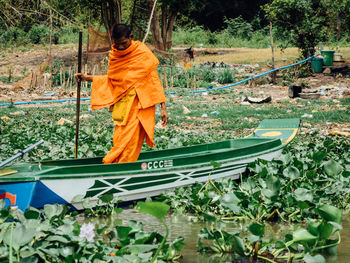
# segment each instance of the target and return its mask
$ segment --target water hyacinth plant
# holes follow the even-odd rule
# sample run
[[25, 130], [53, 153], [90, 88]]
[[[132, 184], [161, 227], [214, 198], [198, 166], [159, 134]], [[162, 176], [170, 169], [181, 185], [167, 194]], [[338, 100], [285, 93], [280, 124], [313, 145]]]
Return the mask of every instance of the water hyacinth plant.
[[[268, 262], [288, 262], [325, 263], [324, 255], [336, 255], [336, 247], [340, 242], [340, 234], [342, 218], [342, 210], [349, 210], [350, 186], [350, 144], [348, 140], [338, 141], [338, 138], [328, 138], [325, 140], [301, 141], [287, 148], [282, 156], [272, 161], [258, 160], [248, 165], [248, 172], [241, 176], [240, 182], [236, 182], [229, 179], [202, 184], [194, 184], [193, 186], [176, 189], [174, 193], [169, 193], [163, 197], [171, 206], [175, 212], [186, 213], [190, 214], [193, 219], [201, 219], [213, 223], [232, 221], [248, 222], [249, 227], [245, 226], [231, 233], [226, 231], [221, 227], [202, 228], [199, 235], [198, 248], [201, 252], [224, 253], [230, 253], [236, 258], [247, 258], [264, 260]], [[296, 227], [292, 234], [287, 234], [283, 240], [264, 239], [265, 225], [268, 221], [290, 223], [296, 223]], [[213, 163], [213, 170], [217, 166]]]
[[[261, 259], [271, 262], [275, 262], [279, 259], [289, 262], [325, 262], [324, 256], [316, 253], [331, 255], [336, 252], [336, 247], [340, 242], [340, 236], [339, 232], [342, 228], [340, 224], [342, 219], [342, 213], [338, 208], [328, 205], [320, 205], [314, 210], [321, 218], [321, 220], [315, 220], [307, 219], [307, 227], [297, 227], [292, 234], [287, 234], [284, 239], [275, 241], [271, 239], [263, 240], [265, 226], [258, 223], [251, 223], [248, 228], [239, 229], [233, 233], [229, 233], [221, 229], [211, 228], [213, 229], [204, 228], [200, 231], [198, 243], [198, 247], [200, 251], [207, 251], [217, 253], [233, 253], [237, 258], [244, 257], [250, 257], [254, 260]], [[243, 238], [239, 236], [245, 233]]]
[[[89, 262], [145, 262], [162, 262], [179, 258], [179, 252], [183, 247], [183, 238], [178, 238], [170, 243], [158, 232], [144, 233], [142, 224], [134, 221], [129, 221], [127, 226], [117, 225], [104, 226], [100, 228], [90, 222], [80, 224], [81, 219], [75, 217], [75, 213], [70, 213], [65, 205], [47, 205], [41, 210], [29, 208], [24, 212], [4, 207], [4, 202], [0, 199], [0, 262]], [[158, 203], [148, 202], [145, 212], [157, 215], [160, 220], [165, 224], [163, 217], [157, 212], [158, 208], [167, 205]]]
[[259, 160], [249, 165], [247, 174], [242, 176], [240, 182], [233, 181], [229, 179], [217, 181], [212, 184], [207, 184], [203, 190], [203, 184], [195, 184], [190, 187], [176, 189], [174, 193], [167, 194], [165, 198], [175, 211], [184, 212], [204, 219], [210, 216], [217, 216], [225, 220], [249, 219], [259, 222], [269, 221], [280, 222], [301, 222], [308, 218], [319, 218], [314, 208], [321, 203], [329, 204], [342, 209], [349, 209], [350, 187], [350, 158], [349, 153], [350, 143], [346, 141], [340, 141], [330, 138], [324, 141], [318, 140], [311, 142], [304, 142], [288, 147], [280, 158], [272, 161]]

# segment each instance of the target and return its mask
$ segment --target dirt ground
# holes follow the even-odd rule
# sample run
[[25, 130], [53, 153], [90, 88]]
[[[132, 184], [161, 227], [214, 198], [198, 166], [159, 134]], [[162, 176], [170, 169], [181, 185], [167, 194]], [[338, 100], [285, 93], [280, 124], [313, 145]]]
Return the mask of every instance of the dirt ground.
[[[31, 87], [32, 72], [41, 71], [43, 67], [47, 67], [49, 55], [48, 47], [42, 47], [38, 46], [30, 49], [21, 48], [10, 50], [1, 51], [0, 54], [1, 59], [0, 64], [0, 77], [5, 77], [10, 74], [15, 77], [22, 79], [16, 83], [10, 84], [0, 82], [0, 102], [7, 102], [11, 101], [16, 102], [38, 100], [46, 100], [65, 99], [76, 98], [76, 93], [74, 88], [68, 89], [62, 89], [59, 87], [49, 87], [47, 86]], [[326, 90], [321, 96], [330, 96], [336, 98], [350, 95], [350, 71], [345, 74], [314, 74], [307, 78], [297, 80], [294, 84], [306, 83], [309, 88], [304, 91], [308, 92], [321, 91]], [[266, 59], [266, 54], [263, 58], [260, 53], [266, 52], [269, 57], [268, 50], [264, 51], [256, 49], [250, 49], [250, 58], [246, 55], [249, 50], [231, 49], [197, 49], [196, 58], [194, 65], [206, 62], [204, 61], [231, 63], [236, 57], [237, 61], [241, 61], [242, 56], [247, 58], [244, 60], [254, 65], [258, 62], [254, 60], [254, 54], [260, 59], [258, 69], [254, 71], [255, 74], [268, 71], [267, 62], [263, 63], [260, 61]], [[255, 85], [242, 84], [234, 87], [234, 91], [238, 94], [243, 93], [249, 94], [253, 97], [272, 97], [272, 103], [276, 103], [288, 99], [288, 86], [283, 86], [280, 84], [275, 85], [263, 83], [257, 79]], [[72, 65], [77, 59], [77, 47], [73, 44], [59, 45], [53, 47], [51, 53], [51, 61], [58, 60], [63, 62], [63, 67]], [[278, 66], [290, 64], [292, 60], [293, 54], [297, 57], [296, 49], [286, 50], [284, 55], [287, 55], [288, 60], [286, 61], [278, 57]], [[83, 97], [90, 97], [90, 91], [84, 88], [81, 95]], [[279, 72], [277, 76], [281, 79], [283, 73]], [[350, 62], [350, 58], [346, 58], [345, 64]], [[235, 64], [238, 68], [241, 64]], [[179, 63], [181, 66], [182, 62], [180, 59]], [[83, 58], [86, 59], [86, 53]], [[344, 63], [337, 63], [340, 65]]]

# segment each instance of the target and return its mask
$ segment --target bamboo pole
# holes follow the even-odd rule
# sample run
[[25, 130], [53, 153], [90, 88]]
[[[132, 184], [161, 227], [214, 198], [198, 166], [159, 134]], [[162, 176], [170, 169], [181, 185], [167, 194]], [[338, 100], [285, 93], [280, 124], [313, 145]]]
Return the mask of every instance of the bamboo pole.
[[61, 89], [62, 87], [62, 66], [60, 66], [60, 84], [59, 82]]
[[187, 72], [186, 73], [186, 77], [187, 91], [189, 88], [189, 76]]
[[[275, 69], [274, 52], [274, 44], [272, 30], [272, 22], [270, 22], [270, 37], [271, 43], [272, 59], [272, 69]], [[275, 84], [276, 82], [276, 72], [275, 70], [272, 74], [272, 83]]]
[[50, 41], [49, 46], [49, 58], [51, 62], [51, 57], [52, 41], [52, 11], [50, 8], [50, 28], [49, 43]]
[[[76, 124], [75, 143], [75, 158], [79, 157], [78, 156], [78, 150], [79, 132], [79, 128], [80, 110], [80, 95], [81, 81], [80, 81], [78, 82], [77, 83], [77, 91], [76, 110]], [[81, 67], [82, 49], [82, 31], [80, 31], [79, 34], [79, 38], [78, 57], [78, 73], [81, 73]]]
[[63, 81], [62, 84], [62, 88], [65, 88], [66, 81], [65, 74], [66, 70], [63, 66], [63, 73], [62, 71], [63, 76], [63, 80], [62, 78]]
[[194, 74], [194, 90], [196, 90], [197, 89], [196, 84], [196, 76]]
[[168, 84], [167, 77], [166, 69], [165, 67], [164, 74], [164, 78], [165, 88], [167, 89], [168, 88]]

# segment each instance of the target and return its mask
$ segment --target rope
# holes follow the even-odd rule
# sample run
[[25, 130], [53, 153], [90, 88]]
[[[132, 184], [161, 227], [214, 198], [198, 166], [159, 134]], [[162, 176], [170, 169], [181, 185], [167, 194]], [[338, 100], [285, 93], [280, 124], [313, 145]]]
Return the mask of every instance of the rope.
[[142, 42], [145, 43], [146, 40], [149, 33], [151, 22], [151, 21], [153, 17], [153, 15], [155, 8], [157, 0], [154, 0], [154, 1], [151, 13], [148, 24], [146, 33]]
[[[266, 75], [276, 71], [280, 70], [299, 65], [308, 61], [317, 56], [318, 54], [293, 64], [277, 68], [258, 75], [253, 76], [235, 83], [228, 85], [214, 88], [210, 88], [203, 90], [191, 91], [187, 92], [191, 94], [196, 94], [210, 91], [214, 90], [218, 90], [232, 87], [249, 81]], [[0, 104], [0, 106], [20, 105], [29, 104], [51, 103], [55, 103], [71, 101], [76, 101], [76, 99], [60, 99], [62, 100], [58, 100], [38, 101], [18, 102], [14, 103], [6, 103]], [[90, 98], [82, 98], [81, 101], [85, 101], [90, 100]], [[169, 92], [169, 94], [176, 94], [176, 92]]]

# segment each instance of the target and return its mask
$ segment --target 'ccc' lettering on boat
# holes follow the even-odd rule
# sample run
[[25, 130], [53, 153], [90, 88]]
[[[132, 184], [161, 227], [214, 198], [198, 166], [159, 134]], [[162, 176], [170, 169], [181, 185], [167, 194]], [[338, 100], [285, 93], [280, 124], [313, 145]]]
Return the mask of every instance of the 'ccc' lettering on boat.
[[144, 170], [149, 169], [147, 170], [153, 169], [164, 168], [168, 167], [172, 167], [173, 165], [173, 160], [162, 160], [158, 161], [153, 161], [145, 163], [142, 163], [141, 168]]

